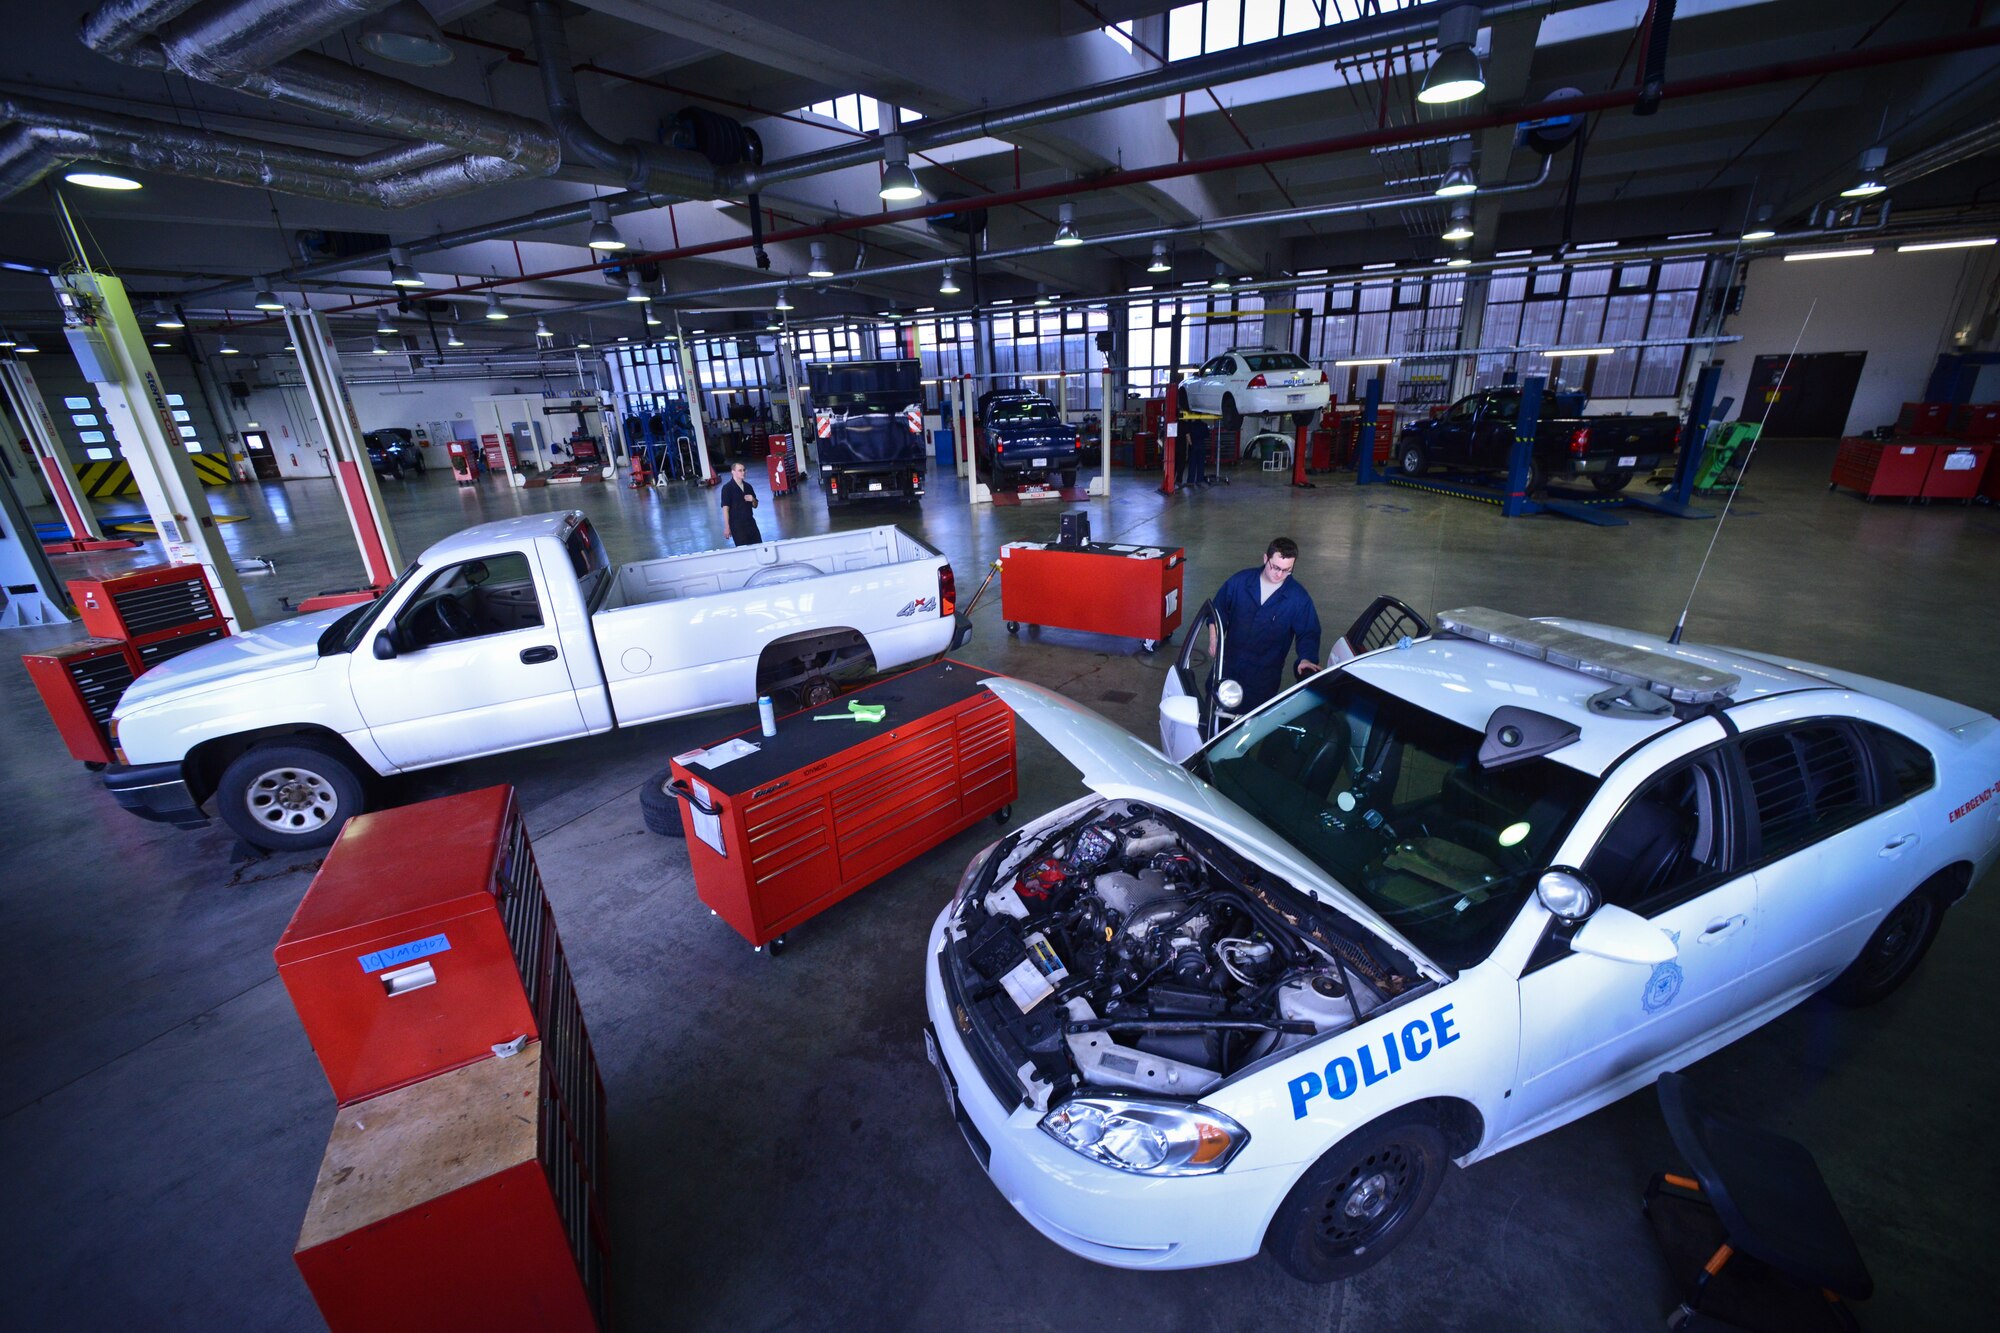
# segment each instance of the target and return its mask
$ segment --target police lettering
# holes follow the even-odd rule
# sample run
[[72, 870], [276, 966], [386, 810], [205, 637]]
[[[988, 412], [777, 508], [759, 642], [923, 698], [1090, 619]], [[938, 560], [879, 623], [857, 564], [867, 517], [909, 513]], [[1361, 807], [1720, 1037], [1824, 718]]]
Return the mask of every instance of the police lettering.
[[1410, 1020], [1399, 1031], [1392, 1029], [1347, 1055], [1335, 1056], [1325, 1064], [1323, 1073], [1308, 1071], [1287, 1083], [1295, 1119], [1305, 1118], [1308, 1102], [1323, 1093], [1335, 1100], [1344, 1100], [1363, 1087], [1377, 1084], [1399, 1072], [1408, 1063], [1420, 1062], [1434, 1052], [1461, 1039], [1452, 1014], [1453, 1004], [1445, 1004], [1427, 1017]]

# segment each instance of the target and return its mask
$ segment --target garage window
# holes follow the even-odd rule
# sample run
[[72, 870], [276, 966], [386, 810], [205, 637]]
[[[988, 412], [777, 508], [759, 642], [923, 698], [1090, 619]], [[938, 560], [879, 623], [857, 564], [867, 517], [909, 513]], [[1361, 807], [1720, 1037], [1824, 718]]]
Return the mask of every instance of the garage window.
[[1866, 816], [1874, 806], [1857, 738], [1843, 725], [1829, 722], [1807, 724], [1743, 737], [1741, 749], [1757, 817], [1760, 860], [1768, 861], [1824, 838]]

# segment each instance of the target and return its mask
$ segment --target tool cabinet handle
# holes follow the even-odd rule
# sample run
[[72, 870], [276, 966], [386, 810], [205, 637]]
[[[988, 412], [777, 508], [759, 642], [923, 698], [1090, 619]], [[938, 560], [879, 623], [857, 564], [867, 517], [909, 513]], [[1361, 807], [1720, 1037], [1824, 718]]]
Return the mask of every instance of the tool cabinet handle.
[[720, 807], [706, 802], [696, 795], [689, 784], [682, 779], [676, 778], [668, 781], [665, 785], [665, 790], [670, 794], [686, 801], [703, 815], [714, 816], [721, 814]]

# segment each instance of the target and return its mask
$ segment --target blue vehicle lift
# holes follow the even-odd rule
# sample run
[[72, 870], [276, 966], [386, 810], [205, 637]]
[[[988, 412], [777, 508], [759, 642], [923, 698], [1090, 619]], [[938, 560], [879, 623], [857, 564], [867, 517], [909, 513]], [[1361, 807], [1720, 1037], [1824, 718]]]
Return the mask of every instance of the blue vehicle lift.
[[1699, 372], [1692, 406], [1679, 441], [1680, 455], [1672, 484], [1660, 495], [1623, 494], [1586, 497], [1570, 493], [1529, 498], [1526, 488], [1546, 385], [1544, 376], [1529, 376], [1521, 384], [1522, 395], [1505, 487], [1499, 491], [1456, 475], [1436, 480], [1379, 474], [1372, 463], [1382, 390], [1380, 378], [1368, 381], [1358, 445], [1357, 476], [1358, 485], [1387, 484], [1499, 505], [1503, 518], [1548, 513], [1600, 526], [1623, 526], [1628, 521], [1615, 511], [1630, 507], [1680, 518], [1711, 518], [1714, 514], [1692, 507], [1689, 502], [1721, 368], [1710, 366]]

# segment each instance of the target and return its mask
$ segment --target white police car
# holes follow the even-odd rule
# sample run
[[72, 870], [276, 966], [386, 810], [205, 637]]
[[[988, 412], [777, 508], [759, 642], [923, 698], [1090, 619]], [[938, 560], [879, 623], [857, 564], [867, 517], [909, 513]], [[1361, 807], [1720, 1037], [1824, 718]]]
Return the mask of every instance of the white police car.
[[1076, 766], [1095, 793], [1015, 831], [975, 857], [932, 934], [927, 970], [928, 1046], [962, 1131], [994, 1182], [1028, 1221], [1067, 1250], [1112, 1265], [1169, 1268], [1239, 1261], [1265, 1249], [1299, 1278], [1332, 1281], [1371, 1265], [1413, 1229], [1453, 1161], [1465, 1165], [1575, 1119], [1744, 1034], [1822, 988], [1849, 1004], [1882, 998], [1915, 969], [1949, 906], [1994, 864], [2000, 831], [2000, 720], [1948, 701], [1842, 672], [1563, 620], [1530, 621], [1476, 608], [1440, 616], [1438, 633], [1378, 649], [1294, 687], [1176, 763], [1095, 714], [1028, 683], [996, 678], [991, 687]]

